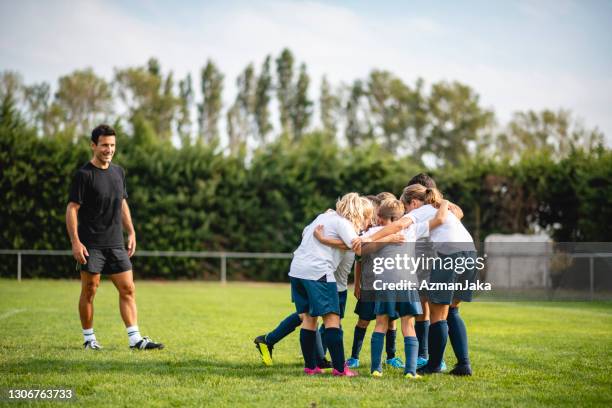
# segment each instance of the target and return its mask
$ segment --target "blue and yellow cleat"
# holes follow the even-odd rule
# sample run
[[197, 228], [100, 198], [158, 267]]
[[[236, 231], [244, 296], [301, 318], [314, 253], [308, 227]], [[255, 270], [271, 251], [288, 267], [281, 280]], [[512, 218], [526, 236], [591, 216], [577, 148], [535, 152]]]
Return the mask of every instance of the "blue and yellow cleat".
[[428, 364], [428, 359], [419, 356], [417, 359], [417, 369], [419, 369], [423, 367]]
[[267, 366], [272, 366], [273, 362], [272, 357], [273, 345], [268, 344], [267, 345], [264, 334], [255, 338], [254, 341], [256, 347], [260, 354], [263, 364]]
[[398, 357], [394, 357], [394, 358], [386, 360], [386, 364], [394, 368], [403, 369], [405, 368], [405, 366], [402, 360]]
[[352, 368], [358, 368], [359, 366], [359, 359], [351, 358], [349, 358], [346, 362], [347, 367]]

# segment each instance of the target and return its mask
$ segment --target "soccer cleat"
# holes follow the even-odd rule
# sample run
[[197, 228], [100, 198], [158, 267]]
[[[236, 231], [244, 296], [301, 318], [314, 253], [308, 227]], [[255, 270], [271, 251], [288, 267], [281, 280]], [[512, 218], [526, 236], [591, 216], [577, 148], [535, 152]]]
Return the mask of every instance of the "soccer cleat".
[[332, 375], [335, 376], [340, 376], [353, 377], [358, 376], [358, 373], [350, 370], [345, 364], [344, 370], [342, 373], [334, 368], [332, 371]]
[[395, 357], [394, 358], [386, 360], [386, 364], [394, 368], [403, 369], [405, 368], [405, 366], [400, 357]]
[[413, 380], [420, 379], [422, 378], [422, 376], [418, 374], [408, 373], [407, 372], [404, 376], [405, 378]]
[[103, 347], [95, 340], [90, 340], [83, 343], [83, 345], [85, 350], [89, 349], [94, 350], [101, 350]]
[[371, 372], [371, 376], [374, 377], [379, 378], [383, 376], [382, 372], [376, 370]]
[[304, 373], [309, 376], [321, 374], [324, 372], [318, 367], [313, 368], [315, 369], [305, 368], [304, 369]]
[[157, 343], [152, 340], [148, 336], [144, 336], [141, 340], [134, 345], [129, 347], [132, 349], [146, 350], [159, 349], [163, 349], [164, 347], [165, 346], [161, 343]]
[[419, 369], [417, 369], [417, 374], [420, 375], [427, 375], [441, 373], [441, 371], [439, 367], [438, 368], [434, 368], [430, 367], [428, 364]]
[[440, 365], [440, 371], [445, 371], [447, 370], [447, 366], [444, 360], [443, 359]]
[[254, 339], [254, 342], [258, 351], [259, 351], [263, 364], [267, 366], [272, 366], [273, 364], [272, 356], [273, 346], [266, 343], [265, 339], [265, 335], [260, 335]]
[[449, 373], [450, 375], [461, 376], [471, 376], [472, 374], [472, 370], [470, 365], [468, 364], [461, 365], [457, 364]]
[[332, 363], [328, 360], [326, 359], [324, 359], [318, 363], [317, 366], [319, 368], [322, 370], [329, 370], [333, 368], [333, 367]]
[[427, 364], [428, 361], [429, 360], [423, 357], [418, 357], [417, 360], [417, 369], [419, 369], [423, 367]]
[[359, 359], [351, 358], [349, 358], [346, 362], [347, 367], [352, 368], [358, 368], [359, 366]]

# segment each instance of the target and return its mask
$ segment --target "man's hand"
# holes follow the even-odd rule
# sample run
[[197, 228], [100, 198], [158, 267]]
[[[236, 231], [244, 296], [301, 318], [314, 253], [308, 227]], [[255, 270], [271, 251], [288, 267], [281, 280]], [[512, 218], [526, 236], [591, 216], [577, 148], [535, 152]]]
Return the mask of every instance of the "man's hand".
[[87, 263], [86, 257], [90, 256], [89, 255], [88, 252], [86, 248], [82, 243], [77, 241], [72, 244], [72, 253], [75, 260], [79, 263], [83, 265]]
[[135, 252], [136, 248], [136, 238], [135, 233], [133, 233], [128, 235], [127, 248], [129, 257], [132, 257]]

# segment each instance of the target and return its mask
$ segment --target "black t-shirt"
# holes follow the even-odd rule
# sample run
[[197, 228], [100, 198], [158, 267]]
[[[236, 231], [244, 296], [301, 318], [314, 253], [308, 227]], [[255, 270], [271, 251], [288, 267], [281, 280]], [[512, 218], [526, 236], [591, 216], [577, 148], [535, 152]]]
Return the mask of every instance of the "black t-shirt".
[[69, 193], [69, 202], [74, 202], [80, 204], [80, 208], [78, 212], [78, 232], [80, 241], [88, 248], [94, 248], [98, 249], [124, 247], [122, 220], [122, 201], [127, 195], [124, 170], [119, 166], [112, 164], [106, 169], [101, 169], [88, 162], [75, 173]]

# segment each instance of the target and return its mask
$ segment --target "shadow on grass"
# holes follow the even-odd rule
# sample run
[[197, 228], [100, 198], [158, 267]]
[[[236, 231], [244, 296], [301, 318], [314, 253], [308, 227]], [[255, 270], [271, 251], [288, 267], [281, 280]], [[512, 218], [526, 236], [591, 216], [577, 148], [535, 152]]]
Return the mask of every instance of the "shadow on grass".
[[236, 363], [219, 360], [201, 359], [195, 359], [176, 361], [99, 360], [95, 358], [88, 360], [79, 360], [43, 358], [29, 358], [13, 363], [3, 364], [0, 373], [10, 374], [53, 373], [64, 372], [73, 375], [77, 374], [90, 375], [105, 373], [112, 373], [134, 375], [146, 375], [150, 374], [165, 375], [188, 375], [199, 374], [241, 378], [249, 377], [262, 378], [280, 375], [291, 375], [302, 376], [302, 364], [298, 362], [294, 363], [277, 363], [272, 367], [265, 367], [258, 363]]

